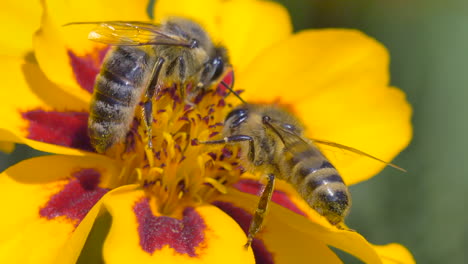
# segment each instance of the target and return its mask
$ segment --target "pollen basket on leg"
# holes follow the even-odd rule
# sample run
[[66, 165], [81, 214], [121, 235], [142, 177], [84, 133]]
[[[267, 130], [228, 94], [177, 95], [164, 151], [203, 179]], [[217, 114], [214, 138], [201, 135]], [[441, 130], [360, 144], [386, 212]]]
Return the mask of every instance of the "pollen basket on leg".
[[[220, 134], [225, 116], [232, 108], [231, 103], [225, 103], [231, 98], [225, 98], [225, 94], [219, 90], [200, 91], [196, 96], [182, 99], [178, 85], [173, 85], [158, 90], [153, 101], [152, 113], [153, 117], [150, 130], [145, 127], [142, 114], [143, 104], [139, 105], [135, 113], [135, 120], [127, 136], [126, 142], [112, 148], [113, 155], [121, 159], [124, 168], [118, 180], [118, 185], [138, 182], [145, 191], [149, 199], [152, 210], [156, 213], [162, 215], [181, 215], [185, 207], [211, 201], [217, 195], [226, 191], [226, 187], [235, 183], [243, 170], [238, 163], [239, 151], [238, 147], [212, 146], [197, 143], [209, 140]], [[152, 131], [151, 136], [146, 135], [148, 131]], [[148, 143], [151, 138], [151, 149]]]

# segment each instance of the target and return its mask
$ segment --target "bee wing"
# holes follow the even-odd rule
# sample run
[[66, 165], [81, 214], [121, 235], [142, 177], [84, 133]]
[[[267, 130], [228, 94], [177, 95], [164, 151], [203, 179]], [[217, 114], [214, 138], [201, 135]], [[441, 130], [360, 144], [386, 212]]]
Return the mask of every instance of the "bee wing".
[[[394, 168], [404, 172], [408, 172], [406, 170], [394, 164], [380, 159], [367, 153], [357, 149], [348, 146], [333, 142], [329, 141], [315, 139], [311, 139], [313, 143], [325, 145], [341, 149], [367, 157], [383, 163]], [[293, 132], [284, 128], [276, 123], [271, 122], [267, 124], [275, 131], [275, 132], [281, 139], [287, 148], [296, 142], [301, 141], [306, 143], [310, 145], [310, 143], [300, 135]]]
[[279, 136], [281, 140], [284, 144], [286, 148], [288, 148], [298, 142], [301, 142], [309, 145], [311, 144], [300, 135], [289, 130], [287, 130], [280, 125], [276, 123], [272, 122], [268, 122], [267, 125]]
[[191, 44], [189, 40], [184, 39], [180, 36], [165, 32], [161, 29], [161, 25], [143, 22], [133, 21], [104, 21], [102, 22], [77, 22], [69, 23], [63, 26], [78, 25], [95, 25], [96, 27], [89, 33], [88, 38], [94, 41], [105, 44], [119, 46], [132, 46], [155, 45], [170, 45], [190, 47]]
[[325, 145], [341, 149], [358, 154], [376, 160], [401, 171], [406, 172], [408, 172], [406, 170], [392, 163], [388, 162], [387, 162], [369, 154], [357, 149], [348, 146], [333, 142], [329, 141], [314, 139], [312, 139], [314, 143]]

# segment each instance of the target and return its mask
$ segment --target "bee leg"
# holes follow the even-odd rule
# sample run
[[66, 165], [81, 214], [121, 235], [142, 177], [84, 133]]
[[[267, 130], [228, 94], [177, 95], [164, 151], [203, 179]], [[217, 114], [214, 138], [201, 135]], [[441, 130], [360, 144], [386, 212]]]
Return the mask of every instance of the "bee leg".
[[203, 87], [208, 86], [208, 85], [211, 81], [212, 77], [213, 77], [216, 70], [210, 62], [206, 62], [208, 63], [205, 63], [200, 74], [200, 82], [198, 86], [201, 87]]
[[177, 63], [179, 68], [179, 76], [178, 76], [181, 81], [179, 84], [179, 87], [181, 98], [184, 99], [186, 98], [186, 64], [183, 56], [179, 56], [177, 59]]
[[[198, 83], [194, 83], [194, 87], [191, 87], [191, 95], [189, 99], [188, 97], [188, 101], [192, 100], [192, 98], [197, 96], [201, 93], [206, 92], [206, 88], [209, 86], [211, 79], [214, 74], [216, 69], [214, 68], [210, 62], [206, 62], [197, 73], [193, 74], [199, 76], [198, 79], [199, 79]], [[190, 102], [189, 102], [188, 103], [192, 105], [194, 104]]]
[[250, 246], [255, 236], [260, 230], [262, 226], [263, 221], [267, 211], [269, 202], [270, 202], [274, 189], [275, 180], [275, 176], [272, 174], [268, 174], [268, 181], [263, 190], [256, 210], [249, 228], [248, 234], [248, 238], [247, 242], [244, 246], [246, 249]]
[[232, 135], [234, 136], [225, 137], [224, 139], [220, 140], [207, 141], [203, 142], [198, 142], [201, 144], [224, 144], [228, 143], [237, 142], [249, 141], [249, 148], [248, 157], [249, 161], [254, 162], [255, 158], [255, 152], [254, 141], [252, 137], [247, 135]]
[[148, 149], [152, 149], [152, 127], [153, 119], [152, 100], [154, 96], [158, 82], [158, 78], [163, 64], [165, 60], [159, 56], [152, 70], [152, 75], [150, 83], [146, 90], [145, 96], [143, 102], [143, 118], [148, 138]]
[[339, 223], [335, 225], [338, 229], [352, 232], [356, 232], [356, 230], [348, 228], [342, 221], [341, 223]]
[[179, 83], [178, 85], [179, 91], [180, 89], [181, 98], [185, 100], [186, 98], [186, 92], [185, 94], [186, 87], [183, 83]]

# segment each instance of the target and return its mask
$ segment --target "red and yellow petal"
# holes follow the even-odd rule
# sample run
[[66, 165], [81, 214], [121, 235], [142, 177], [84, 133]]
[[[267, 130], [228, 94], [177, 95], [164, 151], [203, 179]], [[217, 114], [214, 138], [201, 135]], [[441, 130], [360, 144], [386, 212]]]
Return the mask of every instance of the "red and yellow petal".
[[180, 0], [175, 1], [165, 0], [161, 0], [156, 2], [154, 9], [156, 21], [160, 22], [169, 17], [176, 16], [188, 17], [201, 24], [210, 34], [215, 43], [221, 43], [226, 46], [232, 63], [236, 72], [242, 74], [247, 65], [259, 54], [266, 48], [290, 35], [292, 31], [292, 26], [288, 12], [284, 7], [276, 3], [268, 1], [239, 0], [233, 1], [209, 0], [198, 1]]
[[242, 246], [246, 239], [244, 234], [235, 221], [229, 217], [217, 208], [212, 206], [199, 206], [195, 208], [186, 208], [181, 219], [172, 218], [167, 216], [155, 216], [143, 191], [125, 192], [116, 192], [106, 198], [104, 204], [112, 217], [112, 225], [104, 245], [103, 253], [106, 263], [152, 263], [156, 261], [163, 263], [177, 263], [181, 262], [194, 263], [253, 263], [252, 250], [245, 250]]
[[94, 1], [72, 1], [50, 0], [43, 3], [43, 14], [41, 28], [34, 37], [34, 50], [41, 68], [50, 79], [55, 83], [63, 86], [72, 94], [86, 101], [90, 100], [90, 90], [93, 84], [95, 75], [99, 72], [100, 64], [105, 54], [107, 47], [88, 40], [87, 36], [93, 27], [82, 25], [64, 26], [65, 24], [74, 22], [122, 20], [133, 21], [148, 21], [146, 10], [147, 1], [135, 1], [130, 5], [125, 1], [110, 1], [106, 0]]
[[45, 156], [24, 161], [6, 170], [0, 176], [0, 194], [1, 208], [6, 212], [0, 221], [0, 263], [49, 263], [60, 259], [60, 263], [75, 263], [83, 246], [87, 236], [100, 209], [100, 200], [108, 191], [107, 187], [112, 175], [118, 175], [118, 167], [110, 160], [104, 157], [91, 157]]
[[[327, 229], [331, 230], [340, 231], [328, 222], [325, 217], [321, 216], [314, 210], [302, 199], [294, 188], [289, 184], [281, 180], [275, 182], [275, 191], [273, 194], [272, 199], [273, 203], [289, 210], [289, 213], [293, 212], [298, 215], [305, 216], [311, 221], [320, 225]], [[399, 263], [410, 264], [415, 263], [414, 259], [410, 252], [403, 246], [399, 244], [393, 243], [386, 245], [371, 245], [378, 255], [382, 263]], [[236, 190], [234, 194], [238, 191], [259, 196], [263, 186], [256, 176], [247, 174], [244, 174], [243, 178], [233, 186]], [[278, 232], [282, 233], [283, 228], [272, 228], [270, 225], [269, 232]], [[255, 204], [259, 201], [255, 201], [247, 210], [251, 213], [255, 210]], [[248, 208], [240, 203], [239, 203], [234, 203], [241, 208]], [[290, 231], [296, 236], [300, 237], [304, 234], [296, 234], [297, 231]], [[227, 200], [238, 201], [242, 201], [236, 198], [227, 198]], [[287, 253], [288, 258], [285, 258], [285, 264], [290, 257]], [[324, 261], [318, 261], [318, 263], [329, 263]], [[242, 223], [236, 221], [242, 226]], [[290, 233], [286, 231], [287, 235]], [[281, 255], [285, 254], [283, 251]]]
[[40, 27], [40, 15], [41, 13], [40, 2], [35, 0], [23, 1], [5, 0], [7, 1], [2, 1], [2, 7], [0, 11], [0, 56], [11, 57], [24, 57], [28, 52], [32, 52], [32, 35]]
[[2, 102], [0, 109], [3, 119], [0, 125], [0, 140], [27, 144], [34, 148], [47, 152], [80, 155], [83, 153], [76, 149], [92, 151], [87, 134], [87, 104], [69, 95], [46, 78], [35, 63], [15, 58], [9, 58], [0, 61], [0, 71], [7, 73], [3, 79], [4, 89], [0, 89], [0, 95]]
[[[322, 242], [296, 231], [283, 226], [273, 225], [267, 219], [260, 232], [253, 240], [251, 246], [255, 257], [256, 263], [263, 263], [267, 264], [274, 263], [303, 263], [304, 261], [318, 263], [339, 263], [338, 257]], [[255, 209], [249, 210], [230, 201], [231, 199], [225, 197], [221, 200], [216, 201], [212, 203], [222, 210], [236, 221], [246, 234], [253, 217], [252, 213]]]
[[[327, 140], [358, 149], [386, 161], [390, 161], [403, 149], [409, 144], [412, 136], [411, 114], [412, 110], [402, 91], [396, 88], [388, 87], [376, 87], [376, 89], [357, 94], [351, 89], [344, 89], [337, 91], [330, 91], [296, 104], [295, 108], [306, 125], [308, 130], [307, 135], [312, 138]], [[324, 153], [336, 167], [343, 177], [347, 184], [354, 184], [372, 177], [385, 167], [385, 163], [379, 162], [368, 157], [336, 148], [325, 146], [322, 147]]]
[[[326, 218], [320, 215], [314, 210], [303, 200], [295, 189], [288, 183], [278, 179], [275, 183], [275, 190], [272, 196], [271, 201], [289, 210], [290, 211], [308, 218], [312, 221], [316, 222], [328, 228], [333, 226], [326, 220]], [[253, 175], [246, 172], [241, 179], [233, 185], [233, 188], [244, 193], [259, 196], [264, 187], [264, 183], [262, 183], [262, 179], [259, 179], [257, 175]]]
[[378, 89], [386, 85], [389, 79], [388, 64], [388, 53], [382, 45], [373, 39], [356, 30], [336, 29], [323, 29], [321, 30], [308, 30], [300, 32], [266, 50], [251, 63], [248, 68], [236, 79], [236, 87], [245, 91], [244, 98], [253, 101], [269, 102], [278, 100], [286, 104], [295, 104], [307, 99], [315, 97], [329, 90], [351, 89], [356, 91], [356, 96], [363, 92], [368, 92], [372, 89]]
[[[349, 253], [367, 263], [385, 263], [385, 253], [378, 251], [359, 234], [357, 232], [338, 229], [329, 225], [328, 227], [302, 216], [272, 202], [265, 221], [264, 227], [257, 237], [257, 243], [262, 243], [261, 256], [266, 256], [264, 252], [268, 252], [272, 260], [266, 263], [300, 263], [306, 260], [319, 263], [342, 263], [326, 245], [332, 246]], [[255, 196], [230, 189], [229, 195], [225, 195], [219, 198], [215, 205], [220, 202], [230, 205], [245, 212], [254, 212], [255, 208], [251, 206], [256, 204], [259, 200]], [[394, 258], [399, 261], [400, 256], [403, 262], [407, 259], [409, 252], [405, 251], [397, 251], [404, 252]], [[253, 243], [254, 252], [257, 252]], [[220, 208], [226, 208], [223, 204]], [[243, 219], [234, 216], [235, 219]]]
[[[339, 258], [327, 247], [325, 243], [302, 233], [284, 227], [278, 222], [271, 223], [266, 221], [268, 228], [265, 227], [258, 237], [253, 242], [252, 247], [258, 263], [302, 263], [307, 258], [310, 262], [325, 263], [340, 263]], [[272, 202], [298, 215], [307, 217], [308, 219], [328, 228], [333, 228], [325, 218], [312, 209], [300, 198], [298, 194], [290, 185], [283, 181], [276, 181], [275, 190], [272, 196]], [[231, 190], [227, 198], [221, 198], [222, 202], [218, 201], [213, 203], [232, 216], [239, 224], [243, 229], [245, 233], [248, 230], [255, 207], [258, 201], [252, 202], [248, 206], [242, 202], [247, 202], [246, 197], [242, 197], [239, 201], [237, 191]], [[241, 192], [258, 196], [263, 188], [263, 184], [253, 175], [247, 174], [232, 187]], [[289, 241], [288, 244], [297, 242], [299, 245], [286, 246], [283, 241]], [[309, 252], [321, 252], [310, 256]], [[272, 240], [267, 242], [263, 240]]]

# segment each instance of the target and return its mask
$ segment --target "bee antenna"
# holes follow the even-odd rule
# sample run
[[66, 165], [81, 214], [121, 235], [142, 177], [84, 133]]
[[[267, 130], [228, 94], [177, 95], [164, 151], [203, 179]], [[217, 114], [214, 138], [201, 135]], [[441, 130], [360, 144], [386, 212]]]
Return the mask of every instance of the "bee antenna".
[[[243, 104], [247, 104], [245, 100], [243, 100], [237, 92], [236, 92], [228, 85], [227, 85], [223, 80], [219, 83], [223, 86], [237, 97]], [[234, 84], [234, 73], [232, 76], [232, 84], [231, 86], [235, 85]]]
[[221, 81], [221, 84], [232, 93], [244, 104], [246, 104], [246, 101], [242, 99], [238, 93], [236, 92], [223, 81]]

